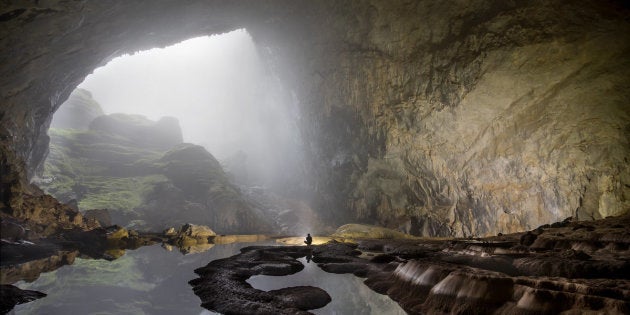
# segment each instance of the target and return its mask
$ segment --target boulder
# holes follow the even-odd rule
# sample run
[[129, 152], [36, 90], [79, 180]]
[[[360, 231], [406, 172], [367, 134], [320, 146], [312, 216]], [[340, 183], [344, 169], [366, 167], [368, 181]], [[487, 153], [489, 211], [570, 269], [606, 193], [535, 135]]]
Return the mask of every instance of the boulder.
[[202, 238], [206, 238], [216, 236], [216, 234], [213, 230], [206, 226], [187, 223], [181, 227], [178, 233], [178, 237], [188, 237], [198, 239]]

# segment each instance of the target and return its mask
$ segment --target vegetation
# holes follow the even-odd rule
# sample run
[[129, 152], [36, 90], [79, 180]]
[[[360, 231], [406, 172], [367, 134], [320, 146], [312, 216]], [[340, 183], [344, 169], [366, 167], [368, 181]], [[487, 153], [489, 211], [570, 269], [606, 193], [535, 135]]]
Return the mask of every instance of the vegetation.
[[[92, 119], [85, 128], [80, 128], [80, 124], [71, 119], [87, 119], [85, 115], [74, 115], [67, 114], [65, 124], [79, 128], [50, 128], [50, 151], [40, 178], [37, 184], [48, 193], [63, 202], [76, 201], [80, 210], [97, 209], [109, 209], [113, 223], [153, 231], [189, 222], [223, 228], [222, 232], [241, 232], [257, 227], [267, 227], [264, 219], [254, 211], [236, 186], [230, 183], [219, 162], [202, 146], [182, 143], [181, 129], [176, 119], [167, 117], [154, 122], [142, 116], [121, 114], [103, 115]], [[99, 112], [90, 108], [89, 113]], [[81, 103], [75, 98], [75, 106]]]
[[77, 199], [80, 209], [107, 209], [127, 212], [131, 212], [140, 205], [144, 197], [156, 184], [167, 181], [166, 177], [159, 173], [161, 166], [158, 160], [164, 152], [148, 148], [144, 148], [120, 136], [101, 133], [90, 130], [60, 129], [50, 129], [49, 133], [51, 137], [50, 152], [44, 168], [44, 180], [40, 185], [45, 191], [64, 201]]

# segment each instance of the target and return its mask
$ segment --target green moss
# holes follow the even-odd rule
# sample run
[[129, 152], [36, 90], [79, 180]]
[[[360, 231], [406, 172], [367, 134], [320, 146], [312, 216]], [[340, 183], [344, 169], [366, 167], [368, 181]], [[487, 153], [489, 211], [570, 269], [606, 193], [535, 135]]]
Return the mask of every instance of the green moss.
[[132, 211], [140, 205], [146, 195], [156, 184], [167, 181], [166, 177], [158, 174], [154, 175], [139, 177], [110, 177], [96, 176], [86, 177], [82, 183], [86, 188], [88, 192], [79, 203], [80, 209], [107, 209], [127, 211]]
[[162, 157], [164, 152], [158, 150], [145, 148], [123, 137], [89, 130], [57, 129], [52, 128], [48, 131], [51, 138], [50, 151], [44, 167], [44, 176], [47, 180], [40, 185], [46, 192], [63, 200], [78, 198], [80, 209], [106, 209], [130, 212], [141, 204], [145, 195], [158, 183], [167, 181], [166, 177], [159, 175], [161, 164], [155, 162]]

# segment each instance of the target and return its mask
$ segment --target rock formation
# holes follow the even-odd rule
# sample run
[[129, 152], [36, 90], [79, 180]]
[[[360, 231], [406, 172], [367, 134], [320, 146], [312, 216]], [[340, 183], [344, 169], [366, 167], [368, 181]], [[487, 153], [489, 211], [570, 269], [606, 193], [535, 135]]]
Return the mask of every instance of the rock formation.
[[223, 233], [241, 233], [268, 232], [269, 222], [263, 215], [256, 213], [254, 208], [236, 186], [230, 183], [219, 162], [201, 146], [190, 144], [182, 144], [182, 132], [177, 119], [169, 117], [154, 121], [138, 115], [117, 114], [96, 116], [85, 113], [101, 112], [100, 105], [91, 98], [89, 92], [79, 90], [61, 108], [69, 107], [78, 111], [73, 115], [62, 113], [63, 128], [50, 128], [49, 133], [51, 138], [50, 151], [40, 175], [34, 182], [46, 191], [63, 202], [74, 201], [76, 210], [101, 209], [84, 211], [85, 217], [95, 218], [104, 226], [115, 224], [128, 225], [133, 224], [135, 228], [156, 231], [175, 224], [182, 224], [189, 221], [215, 226]]
[[[567, 221], [541, 227], [528, 233], [536, 235], [535, 241], [529, 245], [522, 244], [524, 232], [481, 239], [454, 239], [448, 240], [426, 239], [360, 239], [357, 244], [332, 242], [315, 246], [252, 247], [243, 249], [241, 254], [228, 258], [214, 261], [195, 271], [200, 277], [190, 282], [205, 308], [221, 312], [233, 307], [235, 313], [255, 313], [255, 309], [268, 310], [276, 305], [271, 297], [264, 297], [264, 293], [245, 285], [245, 280], [255, 274], [285, 275], [296, 269], [301, 269], [294, 259], [311, 254], [319, 267], [328, 272], [343, 274], [349, 273], [365, 279], [364, 283], [372, 289], [395, 299], [408, 314], [574, 314], [593, 313], [626, 314], [630, 311], [630, 278], [629, 247], [630, 215], [586, 223]], [[258, 304], [260, 300], [270, 301], [262, 307]]]
[[0, 11], [0, 64], [2, 100], [0, 111], [0, 199], [5, 213], [24, 213], [21, 195], [30, 193], [28, 181], [44, 160], [48, 146], [47, 131], [52, 114], [88, 73], [119, 54], [171, 44], [194, 36], [219, 33], [244, 27], [253, 35], [272, 69], [295, 94], [300, 106], [302, 136], [310, 158], [307, 187], [314, 193], [310, 205], [331, 222], [363, 221], [392, 227], [402, 221], [411, 221], [412, 233], [426, 235], [483, 235], [529, 229], [570, 216], [582, 219], [595, 219], [628, 212], [630, 191], [629, 90], [630, 51], [628, 9], [624, 2], [611, 0], [587, 2], [574, 0], [530, 1], [337, 1], [158, 1], [80, 2], [36, 2], [8, 1]]
[[72, 92], [68, 98], [56, 112], [51, 122], [51, 128], [66, 129], [75, 129], [86, 130], [89, 128], [89, 124], [97, 117], [104, 115], [104, 113], [99, 103], [94, 100], [90, 91], [78, 88]]
[[29, 302], [46, 296], [46, 294], [36, 291], [26, 290], [22, 290], [14, 286], [10, 285], [6, 285], [2, 284], [0, 287], [0, 295], [2, 298], [0, 304], [0, 313], [5, 314], [9, 312], [15, 305]]
[[413, 221], [413, 233], [424, 235], [482, 235], [519, 231], [572, 216], [582, 219], [600, 218], [627, 212], [629, 188], [629, 96], [627, 92], [630, 40], [617, 37], [619, 29], [628, 30], [628, 11], [611, 3], [587, 3], [569, 1], [501, 3], [491, 2], [371, 1], [369, 6], [359, 2], [349, 8], [338, 8], [324, 28], [315, 33], [320, 46], [307, 52], [302, 60], [311, 67], [301, 89], [307, 119], [305, 136], [317, 143], [312, 154], [318, 191], [323, 195], [321, 209], [348, 209], [351, 220], [363, 220], [383, 224], [407, 218]]
[[114, 134], [121, 136], [145, 147], [149, 147], [163, 150], [167, 150], [174, 146], [183, 142], [182, 132], [177, 119], [173, 117], [163, 117], [157, 122], [152, 121], [141, 115], [113, 114], [98, 117], [91, 121], [89, 125], [89, 129], [96, 132]]
[[206, 266], [194, 271], [201, 277], [190, 281], [196, 294], [201, 298], [203, 307], [223, 313], [246, 314], [310, 314], [307, 310], [320, 308], [331, 302], [331, 297], [322, 289], [309, 286], [292, 287], [269, 291], [256, 290], [244, 280], [255, 275], [268, 275], [281, 276], [295, 273], [305, 268], [296, 258], [304, 257], [310, 252], [310, 248], [299, 246], [281, 247], [262, 248], [250, 247], [242, 249], [242, 253], [231, 258], [215, 260]]

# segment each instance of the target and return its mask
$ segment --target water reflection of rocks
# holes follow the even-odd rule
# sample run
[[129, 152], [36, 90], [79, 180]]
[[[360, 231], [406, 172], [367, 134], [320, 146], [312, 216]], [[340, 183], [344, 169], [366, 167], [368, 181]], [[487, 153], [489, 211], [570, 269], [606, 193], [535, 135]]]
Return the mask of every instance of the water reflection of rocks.
[[[325, 292], [303, 283], [296, 288], [273, 288], [267, 292], [252, 288], [244, 280], [255, 275], [284, 275], [303, 269], [303, 263], [297, 258], [310, 256], [320, 269], [333, 274], [346, 274], [361, 277], [369, 288], [394, 300], [408, 313], [418, 314], [442, 312], [464, 313], [482, 309], [499, 314], [529, 313], [546, 314], [591, 312], [630, 314], [630, 216], [588, 222], [560, 222], [528, 232], [477, 239], [368, 239], [373, 230], [364, 226], [346, 227], [346, 235], [335, 235], [336, 240], [351, 241], [350, 234], [364, 233], [368, 238], [352, 242], [307, 246], [246, 247], [249, 241], [262, 245], [301, 243], [303, 238], [270, 239], [259, 235], [216, 235], [207, 228], [189, 225], [157, 235], [141, 234], [114, 227], [86, 232], [69, 232], [55, 239], [45, 239], [33, 244], [16, 240], [2, 242], [2, 308], [13, 307], [12, 303], [23, 303], [42, 296], [36, 292], [22, 291], [6, 284], [40, 278], [31, 285], [21, 282], [21, 289], [42, 291], [52, 296], [16, 307], [17, 314], [55, 309], [57, 313], [81, 311], [84, 291], [125, 302], [92, 304], [85, 313], [105, 311], [116, 313], [133, 306], [137, 313], [165, 314], [174, 313], [203, 313], [187, 282], [194, 277], [191, 271], [196, 268], [200, 278], [191, 282], [204, 307], [216, 311], [256, 306], [252, 301], [267, 301], [258, 307], [280, 313], [305, 313], [324, 304], [328, 293], [333, 299], [339, 294], [323, 286]], [[74, 267], [41, 274], [74, 262]], [[100, 286], [84, 285], [86, 280], [106, 283]], [[160, 248], [160, 242], [165, 249], [193, 255], [172, 254]], [[61, 290], [54, 284], [69, 281]], [[313, 244], [329, 240], [315, 237]], [[74, 280], [55, 281], [63, 276]], [[92, 258], [114, 260], [109, 262]]]
[[21, 290], [12, 285], [19, 281], [32, 282], [38, 279], [42, 273], [53, 271], [65, 265], [72, 265], [77, 258], [88, 259], [102, 259], [112, 261], [120, 258], [129, 250], [133, 250], [145, 246], [161, 243], [164, 249], [170, 251], [176, 248], [183, 254], [190, 254], [201, 253], [209, 250], [216, 244], [227, 244], [243, 242], [260, 242], [270, 237], [262, 235], [217, 235], [208, 227], [191, 224], [186, 224], [177, 230], [171, 229], [159, 234], [151, 233], [140, 233], [117, 226], [113, 226], [106, 229], [101, 228], [90, 231], [69, 231], [54, 237], [29, 241], [18, 239], [2, 239], [0, 278], [2, 301], [2, 313], [8, 312], [14, 305], [31, 301], [47, 295], [41, 292]]

